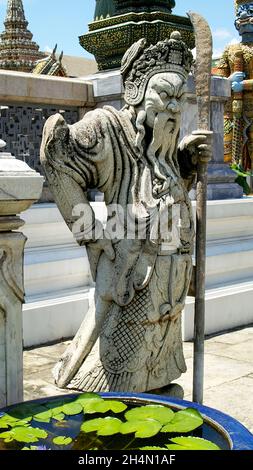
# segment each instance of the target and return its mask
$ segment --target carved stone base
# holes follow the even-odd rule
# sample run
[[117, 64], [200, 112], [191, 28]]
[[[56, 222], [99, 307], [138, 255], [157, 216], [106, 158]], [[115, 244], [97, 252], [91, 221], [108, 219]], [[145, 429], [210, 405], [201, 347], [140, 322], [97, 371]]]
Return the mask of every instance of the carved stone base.
[[26, 237], [21, 233], [10, 232], [8, 233], [0, 233], [0, 407], [16, 403], [23, 400], [23, 378], [22, 315], [22, 303], [24, 298], [23, 283], [23, 254]]

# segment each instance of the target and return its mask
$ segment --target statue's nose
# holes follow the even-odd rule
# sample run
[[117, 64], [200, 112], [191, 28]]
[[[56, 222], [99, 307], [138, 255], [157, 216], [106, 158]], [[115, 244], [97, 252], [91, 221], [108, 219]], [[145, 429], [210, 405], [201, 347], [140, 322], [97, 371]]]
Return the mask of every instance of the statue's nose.
[[167, 109], [173, 112], [174, 113], [178, 113], [180, 110], [178, 103], [176, 99], [172, 99], [169, 104], [168, 103]]

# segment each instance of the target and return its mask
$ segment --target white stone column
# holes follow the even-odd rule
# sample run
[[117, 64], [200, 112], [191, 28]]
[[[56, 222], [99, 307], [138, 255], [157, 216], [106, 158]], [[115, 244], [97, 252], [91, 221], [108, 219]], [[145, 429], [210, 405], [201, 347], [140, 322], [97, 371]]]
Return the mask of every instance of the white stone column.
[[0, 140], [0, 407], [23, 401], [23, 343], [22, 320], [22, 304], [24, 300], [24, 290], [23, 261], [26, 238], [19, 230], [25, 223], [17, 214], [26, 210], [40, 198], [43, 184], [43, 177], [30, 168], [25, 162], [18, 160], [12, 155], [1, 150], [5, 147], [5, 143]]

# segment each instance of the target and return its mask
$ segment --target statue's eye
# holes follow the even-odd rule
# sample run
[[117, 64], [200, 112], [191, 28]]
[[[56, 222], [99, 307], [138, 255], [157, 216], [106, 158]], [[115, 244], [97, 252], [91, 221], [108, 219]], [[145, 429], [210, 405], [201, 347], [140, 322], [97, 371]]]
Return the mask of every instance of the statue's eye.
[[162, 100], [166, 100], [168, 98], [168, 94], [164, 91], [163, 90], [160, 94], [160, 96]]

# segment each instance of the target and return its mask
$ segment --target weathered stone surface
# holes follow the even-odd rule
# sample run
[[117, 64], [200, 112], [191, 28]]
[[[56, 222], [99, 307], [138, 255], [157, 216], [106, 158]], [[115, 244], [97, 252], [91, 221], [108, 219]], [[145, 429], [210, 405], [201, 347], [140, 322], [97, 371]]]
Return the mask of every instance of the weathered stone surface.
[[[12, 231], [17, 229], [24, 224], [16, 215], [19, 211], [27, 209], [35, 201], [39, 198], [42, 188], [43, 178], [27, 166], [24, 162], [18, 161], [8, 153], [2, 152], [0, 156], [0, 372], [0, 406], [4, 406], [22, 401], [23, 395], [23, 365], [22, 304], [24, 300], [23, 271], [23, 256], [26, 237], [21, 233]], [[0, 140], [0, 149], [6, 144]]]
[[[57, 115], [49, 119], [44, 130], [41, 158], [50, 186], [63, 217], [80, 245], [86, 245], [96, 289], [94, 303], [87, 314], [77, 335], [54, 371], [57, 386], [83, 390], [98, 390], [147, 391], [167, 385], [185, 371], [181, 334], [181, 315], [191, 276], [194, 227], [190, 200], [188, 193], [194, 181], [197, 161], [208, 162], [211, 152], [211, 134], [205, 131], [196, 131], [178, 143], [181, 113], [185, 101], [186, 81], [193, 57], [178, 33], [174, 32], [170, 39], [151, 47], [147, 48], [144, 39], [133, 45], [123, 58], [122, 73], [126, 91], [125, 98], [127, 105], [119, 111], [109, 107], [86, 114], [80, 122], [69, 127], [62, 117]], [[92, 208], [87, 199], [85, 191], [94, 187], [103, 192], [109, 215], [105, 229], [95, 218]], [[154, 230], [154, 211], [166, 214], [166, 222], [159, 221], [157, 235]], [[178, 230], [178, 220], [173, 210], [175, 204], [178, 208], [182, 230]], [[138, 238], [137, 227], [146, 228]], [[169, 238], [165, 232], [172, 226]], [[80, 226], [80, 205], [83, 216]]]

